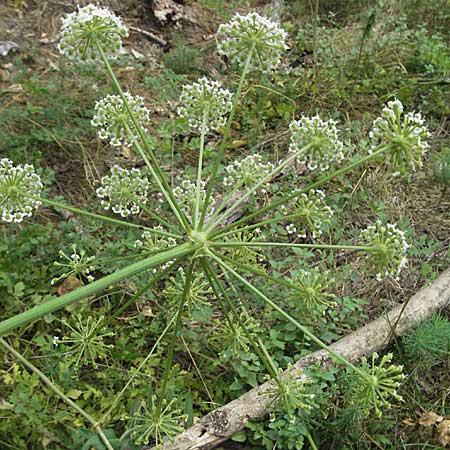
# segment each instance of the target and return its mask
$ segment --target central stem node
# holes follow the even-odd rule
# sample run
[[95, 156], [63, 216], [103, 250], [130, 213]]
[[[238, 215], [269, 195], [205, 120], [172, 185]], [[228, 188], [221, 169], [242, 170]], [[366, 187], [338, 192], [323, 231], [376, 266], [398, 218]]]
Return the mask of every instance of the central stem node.
[[205, 245], [206, 244], [208, 240], [208, 236], [207, 235], [204, 231], [192, 230], [191, 230], [188, 235], [192, 243], [199, 244]]

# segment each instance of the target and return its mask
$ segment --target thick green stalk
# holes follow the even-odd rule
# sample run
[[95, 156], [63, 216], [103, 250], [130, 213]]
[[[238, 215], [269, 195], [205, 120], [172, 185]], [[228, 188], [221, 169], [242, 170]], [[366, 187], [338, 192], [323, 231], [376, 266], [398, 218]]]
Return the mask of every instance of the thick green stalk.
[[231, 241], [213, 241], [208, 243], [208, 247], [216, 247], [220, 248], [231, 247], [254, 247], [258, 248], [269, 247], [277, 247], [300, 248], [321, 249], [344, 250], [351, 250], [368, 251], [368, 252], [376, 250], [378, 248], [375, 246], [365, 246], [329, 244], [300, 244], [280, 242], [263, 242], [253, 241], [249, 242]]
[[209, 251], [210, 256], [222, 267], [233, 275], [266, 303], [277, 311], [290, 322], [301, 331], [320, 347], [328, 352], [334, 358], [360, 375], [366, 381], [373, 385], [372, 377], [354, 365], [345, 358], [338, 354], [318, 338], [305, 327], [287, 313], [280, 307], [276, 303], [271, 300], [257, 288], [240, 275], [230, 266], [217, 256], [213, 252]]
[[[126, 97], [117, 78], [114, 73], [107, 57], [102, 49], [101, 45], [97, 44], [97, 48], [109, 75], [113, 83], [116, 90], [122, 99], [133, 123], [152, 161], [147, 163], [148, 160], [145, 156], [144, 160], [149, 168], [151, 167], [151, 172], [156, 174], [154, 176], [157, 183], [162, 185], [163, 189], [161, 191], [162, 193], [166, 192], [170, 200], [171, 207], [176, 209], [176, 215], [178, 219], [187, 231], [190, 229], [189, 223], [185, 217], [175, 199], [171, 188], [166, 179], [162, 170], [159, 165], [157, 160], [146, 138], [144, 131], [135, 116], [129, 105]], [[143, 152], [140, 156], [145, 155]], [[133, 132], [131, 136], [135, 136]]]
[[202, 246], [202, 244], [196, 244], [186, 243], [135, 263], [128, 266], [76, 290], [59, 297], [54, 298], [40, 305], [34, 307], [13, 317], [0, 322], [0, 336], [7, 334], [17, 328], [30, 322], [41, 318], [48, 314], [59, 310], [71, 304], [93, 295], [102, 290], [125, 279], [127, 279], [139, 273], [164, 263], [170, 260], [180, 258], [190, 254], [194, 252]]
[[52, 200], [47, 199], [20, 191], [16, 191], [21, 195], [41, 202], [48, 205], [66, 210], [71, 212], [89, 217], [109, 223], [138, 229], [147, 230], [159, 235], [172, 237], [176, 238], [180, 238], [181, 236], [177, 234], [165, 232], [160, 230], [156, 230], [145, 226], [124, 221], [106, 216], [101, 215], [80, 209], [72, 206], [59, 203]]
[[223, 215], [219, 216], [219, 218], [207, 228], [207, 233], [214, 229], [220, 222], [226, 220], [241, 204], [258, 190], [262, 186], [280, 172], [295, 159], [302, 153], [308, 150], [313, 144], [308, 144], [296, 152], [291, 155], [253, 186], [240, 198], [229, 208], [225, 212]]
[[18, 360], [25, 366], [39, 377], [54, 393], [86, 419], [94, 428], [108, 450], [114, 450], [100, 426], [100, 422], [98, 422], [90, 415], [69, 398], [42, 372], [18, 352], [2, 338], [0, 338], [0, 344]]
[[179, 302], [174, 331], [171, 342], [170, 343], [164, 376], [161, 389], [159, 393], [160, 398], [157, 409], [160, 413], [165, 396], [165, 392], [167, 385], [172, 365], [174, 353], [175, 345], [181, 325], [181, 321], [183, 314], [185, 304], [190, 290], [193, 270], [194, 269], [195, 259], [194, 262], [191, 262], [187, 271], [185, 279], [185, 283], [182, 295]]
[[245, 79], [250, 67], [251, 60], [253, 56], [254, 51], [252, 47], [245, 62], [238, 86], [235, 94], [233, 98], [232, 108], [227, 120], [222, 141], [221, 142], [213, 167], [211, 175], [207, 185], [206, 193], [199, 225], [199, 229], [202, 229], [206, 215], [209, 202], [217, 175], [220, 162], [222, 161], [229, 136], [232, 122], [233, 121], [237, 106], [240, 99], [240, 96]]
[[195, 205], [195, 210], [193, 218], [194, 222], [194, 229], [198, 231], [199, 221], [200, 197], [201, 185], [203, 159], [206, 129], [208, 114], [206, 109], [203, 114], [201, 128], [198, 165], [197, 172], [196, 198]]
[[276, 201], [272, 202], [268, 205], [250, 214], [243, 217], [235, 222], [224, 227], [211, 235], [210, 238], [220, 236], [229, 230], [237, 226], [245, 223], [256, 217], [280, 206], [301, 195], [319, 187], [336, 177], [337, 177], [350, 171], [364, 163], [373, 159], [385, 152], [388, 146], [383, 146], [375, 152], [356, 161], [326, 176], [315, 182], [311, 183], [302, 189], [297, 191]]

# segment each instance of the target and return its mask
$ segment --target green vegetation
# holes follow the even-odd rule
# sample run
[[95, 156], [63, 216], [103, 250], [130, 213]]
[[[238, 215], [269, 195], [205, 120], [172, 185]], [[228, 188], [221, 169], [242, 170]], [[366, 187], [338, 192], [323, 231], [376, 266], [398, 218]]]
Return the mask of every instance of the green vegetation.
[[[112, 78], [101, 66], [107, 59], [101, 51], [97, 64], [71, 65], [61, 56], [48, 71], [35, 61], [42, 50], [35, 41], [27, 54], [10, 56], [12, 78], [0, 87], [0, 156], [21, 164], [32, 163], [44, 183], [43, 206], [20, 223], [1, 224], [0, 269], [2, 363], [0, 367], [0, 447], [7, 449], [141, 449], [144, 444], [159, 444], [191, 425], [196, 419], [269, 379], [273, 381], [271, 415], [253, 422], [233, 437], [234, 445], [259, 449], [370, 449], [443, 448], [435, 427], [424, 428], [416, 422], [423, 410], [450, 417], [448, 400], [450, 328], [445, 312], [418, 326], [381, 356], [370, 355], [355, 366], [341, 358], [326, 370], [314, 366], [305, 372], [310, 382], [278, 376], [302, 356], [324, 347], [411, 296], [450, 264], [448, 202], [450, 163], [448, 136], [450, 52], [447, 45], [450, 14], [444, 0], [289, 2], [280, 11], [290, 50], [282, 54], [281, 70], [261, 72], [232, 71], [227, 59], [219, 59], [214, 45], [177, 45], [162, 56], [160, 68], [124, 54], [112, 66]], [[427, 154], [416, 159], [407, 149], [398, 162], [386, 151], [391, 143], [372, 149], [371, 127], [385, 104], [399, 98], [406, 112], [421, 111], [430, 134]], [[97, 137], [91, 122], [97, 101], [109, 94], [120, 94], [120, 88], [143, 96], [151, 117], [146, 140], [135, 123], [122, 130], [135, 146], [111, 146]], [[330, 129], [336, 121], [343, 147], [343, 160], [329, 156], [331, 167], [315, 171], [313, 156], [303, 159], [289, 154], [292, 120], [319, 115]], [[204, 114], [196, 121], [177, 110], [184, 87], [203, 75], [219, 81], [236, 95], [229, 121], [214, 115], [214, 128], [206, 131]], [[143, 196], [134, 198], [137, 215], [124, 208], [105, 211], [98, 196], [115, 166], [139, 169], [150, 181]], [[240, 1], [197, 0], [198, 5], [220, 25], [238, 10], [246, 14], [255, 5]], [[297, 145], [323, 155], [338, 148], [331, 135]], [[402, 238], [412, 246], [406, 250], [408, 265], [402, 272]], [[396, 164], [406, 167], [405, 176], [392, 177]], [[377, 232], [359, 233], [370, 224], [377, 224]], [[310, 188], [325, 178], [321, 194]], [[293, 127], [299, 140], [309, 138], [301, 135], [299, 123]], [[394, 237], [382, 234], [392, 222]], [[290, 199], [297, 188], [305, 193]], [[260, 242], [289, 244], [263, 246]], [[271, 209], [276, 201], [285, 208]]]

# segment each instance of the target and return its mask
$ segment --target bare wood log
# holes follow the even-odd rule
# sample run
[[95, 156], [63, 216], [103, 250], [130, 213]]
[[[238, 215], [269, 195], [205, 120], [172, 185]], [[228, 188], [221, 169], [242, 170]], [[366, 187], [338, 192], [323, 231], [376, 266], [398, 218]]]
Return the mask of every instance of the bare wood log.
[[[423, 288], [412, 297], [406, 305], [400, 305], [376, 320], [366, 325], [331, 345], [334, 351], [353, 362], [359, 360], [362, 356], [369, 355], [386, 347], [394, 334], [400, 336], [419, 323], [428, 318], [434, 313], [448, 306], [450, 302], [450, 268], [444, 272], [430, 285]], [[192, 426], [176, 437], [172, 443], [168, 442], [163, 446], [163, 450], [208, 450], [215, 447], [243, 428], [249, 420], [257, 419], [269, 413], [271, 406], [271, 399], [266, 395], [262, 395], [271, 385], [267, 382], [249, 391], [237, 399], [213, 411], [199, 420]], [[301, 358], [290, 370], [290, 375], [296, 377], [302, 376], [304, 369], [318, 363], [325, 368], [333, 362], [326, 351], [320, 350]], [[154, 448], [146, 447], [146, 449], [155, 450]]]

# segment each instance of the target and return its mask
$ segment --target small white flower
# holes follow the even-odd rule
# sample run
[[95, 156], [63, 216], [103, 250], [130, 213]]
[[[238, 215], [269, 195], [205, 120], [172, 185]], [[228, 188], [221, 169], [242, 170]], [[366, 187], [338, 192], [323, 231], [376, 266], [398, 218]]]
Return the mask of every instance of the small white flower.
[[[223, 184], [227, 187], [232, 187], [239, 184], [244, 187], [250, 187], [269, 175], [274, 169], [274, 165], [269, 162], [263, 162], [262, 156], [256, 153], [256, 154], [249, 155], [242, 159], [234, 161], [233, 163], [225, 167], [224, 170], [227, 175], [223, 179]], [[264, 185], [267, 189], [269, 186], [269, 182]], [[261, 190], [265, 192], [264, 186], [261, 186]]]
[[[230, 91], [221, 88], [219, 82], [208, 80], [205, 76], [192, 84], [183, 86], [182, 93], [180, 97], [180, 106], [177, 111], [180, 116], [187, 119], [190, 127], [202, 131], [202, 126], [204, 126], [204, 133], [210, 129], [216, 131], [225, 125], [226, 120], [225, 117], [232, 109], [232, 95]], [[203, 122], [205, 116], [205, 124]]]
[[[344, 145], [338, 138], [339, 132], [336, 126], [337, 122], [332, 119], [324, 121], [317, 115], [310, 118], [303, 115], [299, 120], [292, 121], [290, 125], [291, 137], [291, 142], [289, 148], [289, 155], [296, 154], [295, 160], [299, 164], [305, 164], [311, 170], [315, 170], [324, 171], [329, 169], [330, 165], [341, 161], [344, 157], [343, 149]], [[307, 144], [311, 145], [306, 151], [302, 150]]]
[[[196, 197], [196, 193], [197, 185], [188, 179], [183, 179], [178, 186], [174, 187], [173, 192], [176, 199], [180, 204], [184, 212], [188, 218], [191, 218], [195, 207]], [[206, 182], [202, 180], [200, 184], [200, 206], [204, 203], [206, 196]], [[211, 203], [209, 203], [207, 211], [207, 215], [212, 214], [213, 207]]]
[[242, 67], [247, 59], [248, 55], [252, 52], [252, 57], [249, 69], [251, 71], [269, 72], [274, 69], [280, 64], [282, 56], [287, 48], [286, 42], [287, 34], [276, 22], [262, 16], [255, 12], [252, 12], [244, 16], [238, 13], [234, 15], [228, 23], [220, 25], [216, 36], [218, 52], [228, 58], [232, 64]]
[[51, 280], [51, 286], [62, 280], [70, 276], [76, 277], [83, 285], [85, 281], [92, 282], [95, 278], [90, 273], [96, 270], [92, 263], [96, 258], [93, 256], [87, 256], [85, 251], [81, 249], [78, 254], [77, 245], [74, 244], [71, 246], [72, 252], [68, 257], [61, 249], [59, 252], [60, 261], [55, 261], [54, 265], [64, 269], [65, 272]]
[[296, 229], [290, 234], [297, 233], [298, 238], [305, 238], [309, 232], [313, 239], [321, 236], [325, 227], [331, 223], [331, 219], [334, 213], [332, 209], [325, 203], [325, 195], [323, 191], [319, 190], [310, 190], [307, 194], [303, 193], [297, 197], [289, 207], [288, 215], [295, 215], [294, 223], [290, 224], [291, 226], [290, 230]]
[[381, 145], [388, 145], [387, 158], [395, 176], [403, 175], [409, 171], [415, 171], [422, 166], [422, 158], [429, 146], [427, 141], [431, 136], [424, 124], [425, 122], [420, 113], [411, 112], [404, 115], [404, 109], [402, 104], [399, 100], [389, 101], [383, 109], [381, 116], [374, 121], [372, 131], [368, 134], [372, 141], [371, 152], [373, 152]]
[[94, 62], [100, 60], [100, 56], [97, 45], [101, 47], [104, 53], [110, 58], [115, 58], [120, 54], [122, 47], [122, 38], [128, 37], [128, 31], [120, 19], [108, 10], [91, 4], [84, 7], [78, 6], [78, 11], [69, 14], [62, 19], [61, 38], [58, 47], [59, 51], [68, 58], [80, 62]]
[[[136, 240], [133, 247], [144, 249], [156, 253], [165, 250], [170, 247], [176, 246], [177, 242], [174, 238], [161, 235], [148, 230], [143, 232], [140, 240]], [[164, 231], [162, 226], [159, 225], [154, 228], [157, 230]]]
[[149, 180], [142, 174], [141, 170], [134, 168], [129, 170], [116, 165], [111, 168], [111, 174], [101, 178], [101, 185], [96, 191], [97, 196], [101, 199], [101, 204], [106, 211], [110, 209], [115, 213], [119, 214], [123, 217], [127, 217], [130, 215], [137, 215], [140, 211], [140, 205], [145, 205], [147, 202], [147, 197], [150, 186]]
[[7, 222], [22, 222], [25, 217], [31, 217], [33, 210], [38, 208], [42, 204], [39, 200], [27, 197], [26, 194], [39, 197], [43, 188], [41, 178], [37, 175], [33, 166], [29, 164], [14, 166], [12, 161], [6, 158], [0, 159], [0, 220]]
[[392, 276], [398, 280], [401, 269], [407, 265], [406, 251], [409, 247], [405, 237], [405, 233], [392, 224], [383, 225], [379, 220], [373, 225], [368, 226], [365, 230], [361, 231], [361, 235], [364, 240], [365, 245], [373, 246], [375, 250], [368, 252], [368, 263], [370, 268], [375, 271], [377, 281], [382, 281], [388, 276]]
[[[119, 146], [123, 144], [130, 147], [138, 137], [133, 121], [123, 100], [119, 95], [107, 95], [106, 97], [96, 102], [95, 107], [96, 112], [90, 124], [98, 129], [98, 136], [103, 140], [109, 139], [112, 146]], [[134, 116], [139, 123], [142, 129], [146, 131], [146, 127], [149, 121], [149, 111], [144, 105], [144, 99], [140, 96], [132, 96], [128, 91], [125, 95], [129, 106], [132, 111]]]

